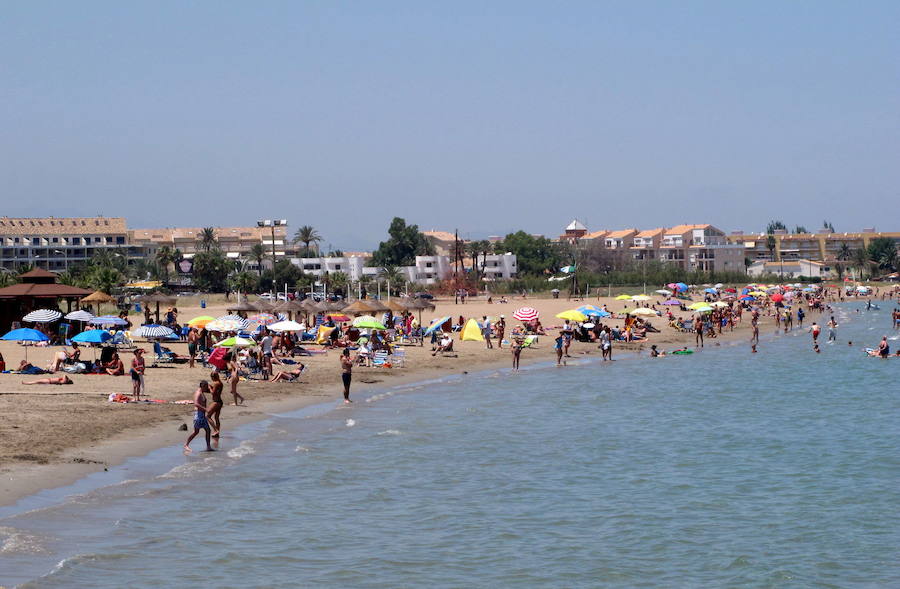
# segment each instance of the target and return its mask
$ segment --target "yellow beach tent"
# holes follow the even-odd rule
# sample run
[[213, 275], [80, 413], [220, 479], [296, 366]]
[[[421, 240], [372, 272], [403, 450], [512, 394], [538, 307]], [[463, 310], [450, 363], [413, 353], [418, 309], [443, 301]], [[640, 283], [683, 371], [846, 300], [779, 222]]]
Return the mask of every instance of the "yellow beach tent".
[[462, 330], [461, 335], [461, 341], [484, 341], [480, 326], [475, 319], [469, 319]]

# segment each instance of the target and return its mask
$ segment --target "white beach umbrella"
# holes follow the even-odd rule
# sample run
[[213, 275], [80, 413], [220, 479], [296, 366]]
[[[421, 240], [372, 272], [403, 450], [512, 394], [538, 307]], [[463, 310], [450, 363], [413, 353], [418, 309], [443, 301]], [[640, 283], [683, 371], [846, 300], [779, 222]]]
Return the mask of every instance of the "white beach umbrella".
[[41, 309], [30, 312], [21, 319], [26, 322], [45, 323], [56, 321], [62, 317], [62, 313], [58, 311], [49, 309]]
[[272, 331], [279, 332], [291, 332], [300, 331], [304, 330], [304, 326], [294, 321], [290, 320], [281, 321], [268, 325], [268, 329]]
[[142, 337], [146, 339], [156, 339], [168, 337], [174, 333], [173, 330], [165, 326], [153, 324], [147, 324], [149, 325], [144, 325], [136, 329], [132, 334], [137, 337]]
[[81, 310], [76, 310], [65, 315], [64, 318], [69, 320], [76, 321], [82, 321], [86, 322], [92, 320], [95, 316], [87, 311]]

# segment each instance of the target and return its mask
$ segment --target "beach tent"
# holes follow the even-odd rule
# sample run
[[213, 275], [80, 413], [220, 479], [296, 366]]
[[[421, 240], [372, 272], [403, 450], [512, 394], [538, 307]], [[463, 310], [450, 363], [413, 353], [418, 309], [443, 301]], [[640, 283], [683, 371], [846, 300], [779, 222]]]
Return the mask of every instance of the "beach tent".
[[461, 335], [461, 341], [484, 341], [484, 340], [479, 323], [474, 319], [469, 319], [462, 330]]

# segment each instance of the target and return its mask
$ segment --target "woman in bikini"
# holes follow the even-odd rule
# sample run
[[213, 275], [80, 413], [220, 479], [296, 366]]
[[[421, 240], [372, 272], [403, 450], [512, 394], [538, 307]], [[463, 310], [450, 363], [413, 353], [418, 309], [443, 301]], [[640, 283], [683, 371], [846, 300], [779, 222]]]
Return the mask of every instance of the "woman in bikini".
[[54, 385], [64, 385], [73, 384], [73, 381], [66, 375], [58, 377], [41, 379], [33, 381], [22, 381], [23, 386], [24, 385], [53, 384]]
[[207, 416], [212, 426], [212, 437], [219, 437], [220, 427], [220, 413], [223, 406], [222, 393], [224, 388], [224, 384], [221, 380], [220, 376], [218, 372], [212, 372], [210, 376], [211, 380], [210, 388], [211, 396], [211, 404], [207, 412]]
[[234, 399], [234, 405], [239, 405], [243, 404], [244, 398], [237, 391], [238, 384], [240, 376], [239, 371], [239, 366], [237, 360], [237, 356], [233, 351], [226, 356], [228, 364], [230, 388], [231, 393]]

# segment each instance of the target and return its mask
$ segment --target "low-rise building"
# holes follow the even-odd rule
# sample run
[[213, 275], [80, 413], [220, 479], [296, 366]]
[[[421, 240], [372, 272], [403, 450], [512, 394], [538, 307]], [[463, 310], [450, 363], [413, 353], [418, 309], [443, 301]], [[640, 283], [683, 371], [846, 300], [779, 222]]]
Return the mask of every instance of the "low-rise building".
[[517, 258], [515, 254], [509, 253], [488, 255], [484, 258], [483, 267], [483, 275], [486, 280], [504, 280], [514, 278], [517, 274]]
[[639, 231], [633, 228], [623, 230], [613, 231], [606, 234], [604, 238], [605, 247], [608, 249], [629, 249], [633, 244], [633, 240]]
[[748, 276], [755, 277], [767, 275], [775, 275], [787, 279], [805, 278], [810, 279], [825, 279], [832, 276], [832, 267], [825, 263], [803, 259], [792, 259], [777, 261], [756, 260], [747, 267]]

